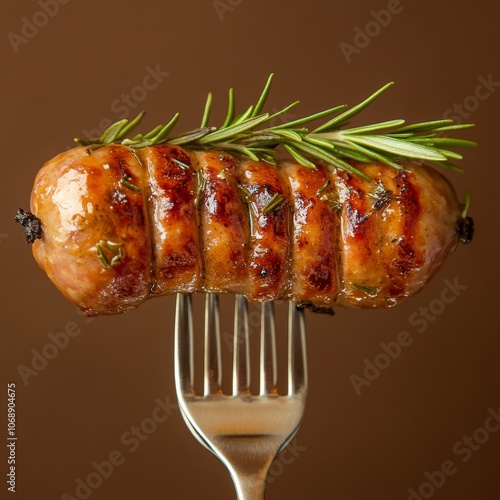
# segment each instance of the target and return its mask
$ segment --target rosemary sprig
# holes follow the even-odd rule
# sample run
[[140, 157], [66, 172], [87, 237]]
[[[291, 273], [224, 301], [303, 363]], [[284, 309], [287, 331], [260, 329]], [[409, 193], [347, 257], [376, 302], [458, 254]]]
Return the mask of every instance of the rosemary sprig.
[[109, 269], [113, 267], [119, 263], [123, 256], [123, 252], [121, 244], [110, 241], [101, 240], [96, 244], [96, 248], [99, 259], [101, 260], [105, 268]]
[[262, 214], [267, 214], [271, 212], [279, 209], [288, 202], [283, 196], [278, 193], [275, 193], [271, 198], [265, 205], [262, 210]]
[[[400, 162], [406, 159], [421, 160], [453, 170], [462, 171], [453, 161], [463, 159], [460, 155], [449, 148], [476, 146], [475, 141], [443, 136], [444, 132], [456, 131], [471, 128], [474, 124], [457, 124], [449, 119], [435, 120], [406, 125], [404, 120], [398, 119], [349, 128], [347, 123], [394, 84], [388, 83], [355, 106], [340, 105], [297, 119], [270, 127], [270, 122], [297, 105], [298, 100], [271, 114], [262, 111], [271, 88], [273, 77], [271, 73], [255, 105], [251, 105], [241, 114], [236, 114], [235, 98], [233, 89], [229, 89], [228, 108], [223, 124], [219, 127], [208, 126], [213, 101], [211, 92], [207, 97], [200, 127], [178, 136], [169, 137], [179, 117], [179, 112], [165, 125], [159, 125], [145, 134], [138, 134], [130, 138], [125, 136], [137, 126], [144, 116], [143, 111], [131, 121], [124, 119], [113, 124], [98, 138], [74, 139], [80, 145], [94, 145], [120, 143], [135, 149], [162, 144], [180, 145], [194, 149], [214, 148], [234, 152], [254, 160], [262, 159], [274, 163], [280, 146], [299, 163], [314, 170], [318, 161], [330, 164], [340, 169], [368, 178], [368, 176], [350, 164], [349, 159], [361, 162], [379, 161], [396, 168], [402, 168]], [[310, 131], [305, 125], [322, 118], [327, 120]]]
[[126, 174], [120, 179], [120, 183], [124, 186], [134, 191], [138, 192], [142, 191], [140, 187], [130, 182], [131, 178], [131, 176]]
[[380, 291], [380, 287], [358, 283], [354, 283], [350, 282], [351, 286], [360, 292], [361, 292], [370, 297], [376, 297], [379, 291]]

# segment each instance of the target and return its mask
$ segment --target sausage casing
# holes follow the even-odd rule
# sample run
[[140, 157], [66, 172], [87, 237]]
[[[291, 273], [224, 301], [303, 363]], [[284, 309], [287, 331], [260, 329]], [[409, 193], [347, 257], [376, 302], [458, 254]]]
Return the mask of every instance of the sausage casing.
[[325, 310], [335, 305], [367, 308], [392, 306], [423, 288], [458, 242], [457, 227], [462, 209], [448, 180], [432, 168], [416, 163], [405, 163], [400, 170], [378, 163], [355, 163], [356, 168], [371, 177], [371, 181], [320, 163], [314, 171], [289, 160], [274, 164], [243, 159], [218, 150], [192, 151], [168, 144], [138, 149], [113, 144], [92, 149], [78, 147], [57, 156], [43, 166], [35, 179], [30, 209], [42, 222], [43, 236], [32, 245], [35, 260], [64, 295], [89, 315], [118, 313], [134, 308], [150, 297], [177, 292], [243, 293], [251, 301], [286, 299]]

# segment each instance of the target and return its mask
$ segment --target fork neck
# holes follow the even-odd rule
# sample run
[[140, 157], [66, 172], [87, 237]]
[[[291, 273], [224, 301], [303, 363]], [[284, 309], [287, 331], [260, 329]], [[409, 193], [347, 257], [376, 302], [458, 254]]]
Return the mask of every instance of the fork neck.
[[238, 500], [264, 500], [265, 496], [265, 492], [267, 472], [270, 464], [264, 470], [256, 471], [253, 473], [244, 472], [246, 474], [236, 473], [229, 469], [236, 489]]

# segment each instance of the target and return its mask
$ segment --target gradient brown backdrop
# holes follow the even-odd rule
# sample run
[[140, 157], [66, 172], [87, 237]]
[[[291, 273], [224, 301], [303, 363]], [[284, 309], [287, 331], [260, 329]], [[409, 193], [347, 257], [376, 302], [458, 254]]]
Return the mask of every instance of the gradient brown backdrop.
[[[85, 320], [60, 295], [36, 265], [12, 215], [19, 206], [27, 208], [33, 177], [44, 162], [70, 145], [73, 138], [99, 126], [103, 119], [113, 120], [147, 109], [144, 129], [182, 113], [178, 131], [198, 126], [207, 90], [215, 92], [214, 118], [224, 117], [227, 88], [233, 85], [240, 107], [255, 99], [270, 71], [277, 73], [269, 108], [302, 99], [298, 113], [311, 113], [339, 103], [355, 103], [389, 80], [398, 84], [364, 114], [363, 122], [403, 117], [411, 121], [440, 118], [458, 104], [478, 126], [465, 135], [480, 142], [480, 148], [466, 151], [463, 174], [449, 173], [460, 196], [469, 188], [478, 232], [472, 245], [459, 248], [429, 286], [416, 297], [393, 310], [366, 312], [339, 310], [335, 318], [307, 315], [310, 368], [310, 394], [305, 420], [291, 450], [273, 466], [268, 499], [407, 500], [410, 488], [421, 489], [422, 498], [457, 500], [491, 500], [500, 498], [500, 432], [481, 431], [491, 411], [499, 411], [498, 260], [498, 116], [500, 97], [498, 3], [417, 0], [352, 2], [261, 0], [103, 2], [76, 0], [57, 3], [47, 0], [50, 15], [43, 15], [43, 1], [2, 2], [2, 114], [0, 245], [1, 285], [1, 478], [6, 475], [6, 382], [17, 383], [17, 494], [11, 498], [50, 500], [76, 496], [77, 478], [84, 480], [94, 471], [93, 462], [120, 461], [88, 498], [95, 499], [231, 499], [236, 495], [224, 467], [192, 438], [175, 407], [166, 415], [157, 402], [175, 404], [172, 361], [174, 297], [157, 299], [126, 315]], [[407, 331], [414, 341], [357, 395], [351, 375], [363, 376], [364, 365], [382, 352], [381, 343], [393, 342], [401, 331]], [[438, 489], [420, 486], [449, 459], [454, 471]], [[446, 279], [463, 286], [452, 304], [440, 301]], [[75, 335], [56, 353], [48, 346], [53, 336], [66, 328]], [[342, 52], [366, 26], [370, 34], [347, 58]], [[132, 436], [134, 425], [150, 433], [143, 442]], [[390, 8], [395, 12], [376, 21], [373, 13]], [[55, 356], [43, 366], [36, 352]], [[149, 68], [155, 70], [157, 81], [148, 79], [142, 84]], [[0, 497], [10, 498], [3, 478]], [[28, 30], [26, 19], [41, 26]], [[432, 321], [423, 314], [432, 305]], [[26, 374], [34, 361], [37, 374]], [[127, 105], [122, 94], [133, 94]]]

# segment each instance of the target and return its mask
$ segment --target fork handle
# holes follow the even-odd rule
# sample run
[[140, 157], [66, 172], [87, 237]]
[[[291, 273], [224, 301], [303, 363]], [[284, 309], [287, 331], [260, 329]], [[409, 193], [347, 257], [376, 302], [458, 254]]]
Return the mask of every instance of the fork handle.
[[267, 466], [265, 471], [261, 471], [257, 473], [251, 474], [241, 471], [238, 473], [230, 469], [231, 476], [237, 493], [238, 500], [264, 500], [267, 474]]
[[266, 481], [268, 472], [274, 458], [276, 449], [276, 443], [272, 443], [265, 439], [263, 440], [259, 439], [252, 444], [250, 450], [242, 448], [234, 450], [227, 455], [225, 453], [223, 461], [228, 469], [232, 478], [237, 494], [238, 500], [263, 500], [265, 496]]

